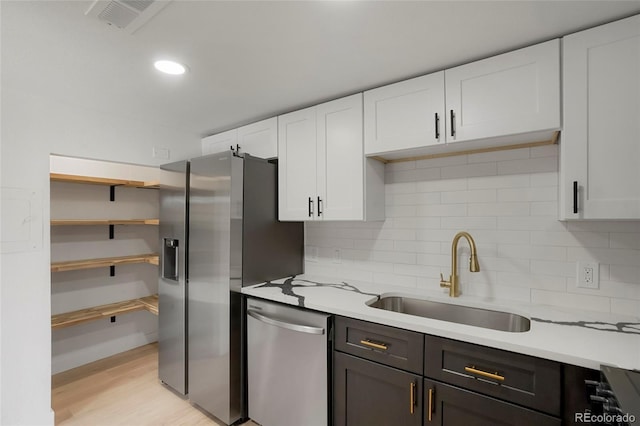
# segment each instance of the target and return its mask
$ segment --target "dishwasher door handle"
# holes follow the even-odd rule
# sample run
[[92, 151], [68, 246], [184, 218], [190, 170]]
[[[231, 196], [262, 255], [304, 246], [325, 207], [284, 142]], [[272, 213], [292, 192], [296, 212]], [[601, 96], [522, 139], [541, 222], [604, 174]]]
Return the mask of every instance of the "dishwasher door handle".
[[286, 322], [279, 320], [274, 319], [259, 313], [253, 310], [247, 310], [247, 314], [253, 318], [264, 323], [287, 329], [298, 332], [317, 335], [322, 335], [325, 333], [325, 329], [320, 327], [314, 327]]

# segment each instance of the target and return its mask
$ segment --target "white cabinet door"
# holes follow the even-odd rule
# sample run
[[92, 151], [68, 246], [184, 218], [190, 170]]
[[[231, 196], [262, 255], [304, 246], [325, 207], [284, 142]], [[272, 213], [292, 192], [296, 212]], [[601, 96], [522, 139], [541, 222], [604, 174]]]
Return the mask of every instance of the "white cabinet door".
[[370, 155], [386, 152], [434, 145], [445, 141], [444, 92], [444, 72], [437, 72], [364, 92], [365, 154]]
[[316, 166], [316, 106], [286, 114], [278, 117], [278, 151], [279, 219], [285, 221], [313, 220], [317, 203], [316, 178], [317, 173]]
[[230, 150], [232, 146], [235, 149], [237, 142], [237, 129], [233, 129], [228, 131], [203, 138], [201, 142], [202, 144], [202, 154], [205, 155], [217, 153]]
[[[561, 143], [561, 171], [560, 176], [561, 218], [608, 219], [640, 219], [640, 15], [567, 36], [563, 40], [564, 126]], [[574, 202], [574, 184], [577, 188]]]
[[277, 116], [269, 119], [264, 120], [241, 127], [237, 129], [237, 142], [241, 153], [247, 153], [253, 156], [266, 159], [277, 158], [277, 137], [278, 133], [277, 122]]
[[364, 205], [364, 165], [362, 119], [363, 119], [362, 94], [358, 94], [326, 103], [317, 106], [317, 217], [326, 220], [362, 220]]
[[560, 61], [559, 39], [518, 50], [457, 67], [445, 71], [447, 130], [447, 143], [556, 129], [560, 127]]

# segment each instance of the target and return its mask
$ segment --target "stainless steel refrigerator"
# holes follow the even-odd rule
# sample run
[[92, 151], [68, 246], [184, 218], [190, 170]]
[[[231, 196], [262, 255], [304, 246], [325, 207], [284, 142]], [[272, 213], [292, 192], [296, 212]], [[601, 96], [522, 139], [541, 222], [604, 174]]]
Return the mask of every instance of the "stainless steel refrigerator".
[[[171, 247], [174, 236], [161, 234], [163, 246], [163, 266], [166, 261], [180, 269], [180, 246], [186, 247], [185, 287], [182, 302], [186, 315], [182, 320], [184, 326], [166, 325], [171, 330], [186, 330], [184, 349], [180, 341], [176, 347], [164, 345], [161, 337], [159, 362], [178, 359], [175, 355], [163, 357], [163, 352], [170, 353], [174, 350], [184, 350], [186, 363], [185, 389], [188, 393], [190, 401], [227, 424], [231, 424], [247, 417], [245, 307], [240, 292], [242, 286], [302, 273], [303, 255], [303, 224], [293, 222], [277, 222], [277, 165], [248, 155], [240, 156], [232, 151], [191, 159], [183, 178], [190, 183], [184, 190], [185, 231], [188, 241], [183, 245], [179, 240], [176, 248]], [[172, 201], [165, 202], [162, 179], [166, 170], [174, 173], [179, 167], [175, 164], [163, 166], [161, 178], [161, 208], [179, 209]], [[163, 333], [163, 282], [167, 278], [160, 278], [160, 337], [168, 333]], [[160, 364], [160, 378], [172, 388], [179, 390], [163, 378]], [[174, 337], [164, 342], [179, 342]], [[172, 173], [166, 176], [176, 180]], [[161, 231], [163, 214], [161, 210]]]
[[161, 166], [160, 177], [160, 238], [161, 254], [160, 275], [158, 287], [159, 299], [159, 310], [158, 329], [159, 353], [158, 358], [159, 376], [161, 381], [183, 395], [187, 393], [187, 279], [189, 192], [189, 161], [182, 161]]

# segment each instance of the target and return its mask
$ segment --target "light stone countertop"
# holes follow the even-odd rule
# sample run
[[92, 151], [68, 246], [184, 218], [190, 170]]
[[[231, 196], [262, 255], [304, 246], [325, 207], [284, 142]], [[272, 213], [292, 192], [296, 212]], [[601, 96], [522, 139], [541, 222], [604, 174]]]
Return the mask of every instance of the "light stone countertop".
[[[334, 278], [300, 275], [293, 278], [276, 280], [243, 288], [242, 293], [246, 295], [329, 313], [400, 328], [505, 350], [599, 370], [601, 363], [627, 369], [640, 369], [640, 318], [540, 305], [529, 305], [505, 301], [490, 301], [463, 295], [457, 298], [449, 298], [446, 294], [350, 280], [342, 282]], [[531, 319], [531, 329], [527, 332], [505, 332], [382, 310], [367, 306], [366, 302], [378, 299], [380, 295], [404, 295], [442, 302], [509, 312], [525, 316]]]

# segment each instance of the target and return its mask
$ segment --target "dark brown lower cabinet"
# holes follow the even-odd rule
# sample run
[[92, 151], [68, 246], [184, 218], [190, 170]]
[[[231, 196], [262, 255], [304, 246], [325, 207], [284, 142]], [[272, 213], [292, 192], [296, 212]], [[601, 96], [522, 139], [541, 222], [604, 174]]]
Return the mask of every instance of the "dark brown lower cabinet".
[[451, 426], [497, 426], [501, 425], [524, 426], [561, 426], [561, 420], [551, 416], [490, 397], [460, 388], [431, 380], [424, 379], [424, 425]]
[[423, 409], [422, 402], [422, 377], [414, 374], [338, 352], [334, 352], [334, 426], [421, 426]]

